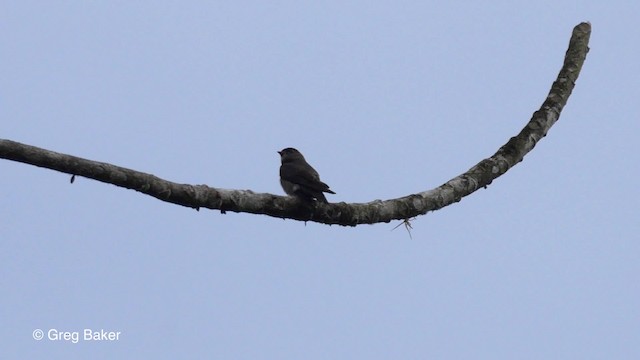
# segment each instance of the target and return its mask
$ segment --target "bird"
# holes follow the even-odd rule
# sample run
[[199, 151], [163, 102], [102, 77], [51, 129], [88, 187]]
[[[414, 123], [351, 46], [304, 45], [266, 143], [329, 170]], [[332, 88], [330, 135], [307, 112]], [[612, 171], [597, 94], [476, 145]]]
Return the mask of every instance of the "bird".
[[280, 178], [280, 182], [283, 189], [288, 195], [295, 196], [305, 201], [310, 202], [314, 199], [319, 202], [328, 203], [328, 202], [323, 192], [335, 194], [326, 183], [322, 182], [317, 171], [307, 162], [302, 154], [296, 148], [286, 148], [277, 152], [281, 157]]

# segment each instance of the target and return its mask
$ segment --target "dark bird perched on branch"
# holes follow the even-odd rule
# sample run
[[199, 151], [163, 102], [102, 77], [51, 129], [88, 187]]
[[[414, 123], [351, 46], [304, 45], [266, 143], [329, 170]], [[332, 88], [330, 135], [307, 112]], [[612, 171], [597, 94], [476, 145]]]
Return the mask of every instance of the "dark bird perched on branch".
[[286, 148], [278, 152], [281, 157], [280, 178], [280, 182], [285, 192], [289, 195], [295, 196], [305, 201], [311, 201], [315, 199], [320, 202], [329, 203], [323, 193], [324, 192], [334, 194], [336, 193], [330, 190], [328, 185], [321, 181], [318, 172], [310, 165], [306, 161], [303, 155], [296, 148]]

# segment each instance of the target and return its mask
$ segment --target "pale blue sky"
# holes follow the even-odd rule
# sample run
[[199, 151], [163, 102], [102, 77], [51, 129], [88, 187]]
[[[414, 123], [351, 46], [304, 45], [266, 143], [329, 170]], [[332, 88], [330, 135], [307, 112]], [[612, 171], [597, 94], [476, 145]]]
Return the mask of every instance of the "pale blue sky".
[[[639, 114], [640, 5], [630, 1], [450, 3], [421, 1], [335, 2], [38, 2], [23, 1], [0, 5], [0, 137], [143, 171], [172, 181], [280, 194], [277, 150], [291, 146], [301, 150], [335, 192], [330, 201], [361, 202], [398, 197], [436, 187], [490, 155], [521, 129], [544, 99], [561, 66], [573, 26], [585, 20], [592, 23], [591, 51], [562, 118], [526, 159], [493, 184], [451, 206], [413, 221], [412, 239], [395, 223], [347, 228], [251, 215], [182, 208], [134, 192], [79, 177], [72, 186], [67, 175], [0, 159], [0, 319], [0, 357], [4, 359], [117, 358], [324, 359], [640, 359], [640, 253], [637, 186]], [[34, 329], [81, 332], [86, 328], [121, 332], [120, 341], [106, 342], [33, 340]]]

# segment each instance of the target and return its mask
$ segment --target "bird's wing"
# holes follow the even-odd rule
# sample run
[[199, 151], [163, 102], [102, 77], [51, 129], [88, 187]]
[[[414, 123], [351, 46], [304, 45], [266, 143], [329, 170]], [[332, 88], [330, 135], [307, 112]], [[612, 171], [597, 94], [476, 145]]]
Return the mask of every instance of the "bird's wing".
[[319, 177], [316, 171], [311, 168], [314, 171], [309, 171], [309, 169], [298, 165], [285, 163], [280, 167], [280, 174], [281, 178], [292, 183], [300, 185], [316, 191], [320, 191], [331, 192], [328, 185], [319, 180]]

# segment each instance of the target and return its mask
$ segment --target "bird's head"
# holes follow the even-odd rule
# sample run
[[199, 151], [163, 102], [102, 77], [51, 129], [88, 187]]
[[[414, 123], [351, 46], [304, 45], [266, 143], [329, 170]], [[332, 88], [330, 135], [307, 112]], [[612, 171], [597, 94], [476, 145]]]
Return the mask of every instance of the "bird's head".
[[293, 148], [286, 148], [277, 152], [281, 156], [281, 160], [283, 163], [296, 160], [304, 160], [304, 157], [297, 149]]

